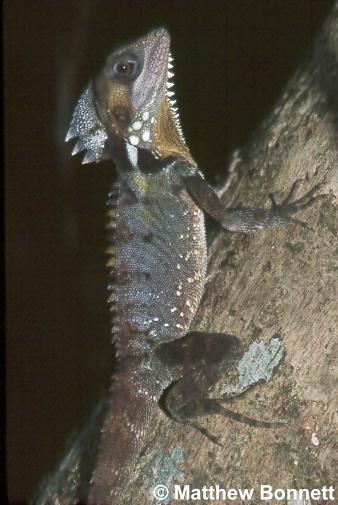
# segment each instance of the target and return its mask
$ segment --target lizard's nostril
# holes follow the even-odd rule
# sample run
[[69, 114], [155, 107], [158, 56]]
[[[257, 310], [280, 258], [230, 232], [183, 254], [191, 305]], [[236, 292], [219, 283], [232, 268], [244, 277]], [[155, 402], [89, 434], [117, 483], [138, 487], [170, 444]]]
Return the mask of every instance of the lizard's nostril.
[[129, 111], [126, 107], [122, 106], [117, 106], [111, 111], [111, 115], [119, 122], [123, 124], [125, 124], [129, 123], [130, 119]]

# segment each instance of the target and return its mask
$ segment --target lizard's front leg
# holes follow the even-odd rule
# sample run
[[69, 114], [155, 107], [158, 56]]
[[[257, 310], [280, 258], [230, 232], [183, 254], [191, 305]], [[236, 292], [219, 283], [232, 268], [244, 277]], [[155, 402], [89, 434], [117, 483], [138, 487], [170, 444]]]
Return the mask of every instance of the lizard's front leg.
[[305, 223], [300, 221], [294, 217], [297, 213], [310, 207], [320, 200], [332, 196], [327, 194], [320, 194], [320, 192], [326, 184], [326, 181], [319, 183], [298, 199], [293, 199], [303, 180], [296, 180], [293, 184], [287, 197], [278, 204], [274, 195], [269, 195], [273, 206], [269, 209], [259, 208], [225, 208], [214, 190], [203, 178], [200, 174], [195, 172], [183, 177], [187, 190], [199, 206], [220, 224], [224, 229], [236, 232], [254, 232], [258, 230], [290, 223], [297, 223], [305, 227], [310, 227]]
[[177, 378], [163, 393], [160, 402], [162, 408], [170, 418], [182, 424], [188, 425], [198, 430], [213, 442], [219, 444], [218, 438], [198, 423], [197, 418], [209, 415], [218, 414], [255, 427], [272, 427], [284, 424], [280, 423], [254, 419], [225, 408], [222, 404], [227, 403], [233, 399], [232, 395], [219, 399], [209, 398], [206, 393], [219, 379], [229, 369], [235, 368], [241, 354], [240, 350], [239, 339], [233, 335], [198, 332], [192, 332], [177, 340], [160, 345], [155, 351], [156, 355], [165, 366], [172, 370], [173, 376]]

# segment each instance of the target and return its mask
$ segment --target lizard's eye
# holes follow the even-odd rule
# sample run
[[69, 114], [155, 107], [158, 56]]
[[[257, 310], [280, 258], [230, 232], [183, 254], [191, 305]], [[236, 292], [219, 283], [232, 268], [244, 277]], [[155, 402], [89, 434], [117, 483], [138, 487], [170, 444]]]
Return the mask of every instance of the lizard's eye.
[[138, 76], [139, 72], [139, 67], [137, 59], [133, 56], [125, 56], [121, 57], [112, 64], [112, 70], [114, 77], [124, 82], [128, 82], [134, 80]]
[[115, 64], [114, 70], [117, 74], [122, 75], [128, 76], [132, 73], [134, 66], [135, 66], [133, 62], [125, 61], [123, 62], [119, 62]]

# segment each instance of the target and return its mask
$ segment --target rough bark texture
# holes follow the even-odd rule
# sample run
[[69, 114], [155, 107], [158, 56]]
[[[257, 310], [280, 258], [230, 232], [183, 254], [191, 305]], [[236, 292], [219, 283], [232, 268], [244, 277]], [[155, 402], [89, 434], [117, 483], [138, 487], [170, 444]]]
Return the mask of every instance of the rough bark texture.
[[[229, 332], [241, 337], [245, 349], [254, 341], [268, 342], [275, 333], [282, 335], [285, 358], [276, 368], [271, 380], [254, 386], [231, 405], [233, 409], [254, 417], [273, 419], [285, 419], [288, 423], [285, 427], [271, 430], [246, 426], [218, 416], [208, 418], [203, 421], [213, 433], [220, 434], [223, 447], [216, 446], [194, 430], [171, 422], [160, 410], [155, 425], [151, 427], [153, 438], [139, 464], [137, 475], [132, 476], [131, 501], [134, 505], [148, 503], [179, 503], [173, 500], [155, 501], [150, 490], [157, 484], [169, 485], [172, 490], [174, 482], [181, 482], [197, 488], [217, 484], [225, 488], [258, 488], [263, 483], [279, 488], [318, 488], [335, 484], [337, 465], [335, 461], [337, 433], [334, 421], [337, 377], [335, 373], [338, 318], [337, 289], [337, 204], [333, 198], [328, 198], [299, 216], [312, 226], [312, 230], [294, 225], [247, 235], [218, 232], [210, 248], [209, 275], [204, 297], [194, 325], [198, 329]], [[290, 81], [271, 115], [255, 134], [251, 143], [236, 155], [226, 186], [220, 191], [226, 206], [267, 206], [269, 192], [286, 192], [296, 178], [304, 178], [302, 193], [327, 176], [327, 192], [338, 194], [338, 4], [336, 4], [308, 58]], [[62, 495], [75, 502], [85, 498], [91, 466], [103, 415], [98, 413], [87, 429], [92, 434], [89, 442], [85, 434], [75, 442], [65, 459], [46, 483], [39, 496], [38, 503], [64, 503]], [[234, 503], [261, 503], [257, 492], [252, 500]], [[221, 391], [226, 381], [225, 376], [216, 391]], [[286, 500], [272, 503], [296, 503]]]

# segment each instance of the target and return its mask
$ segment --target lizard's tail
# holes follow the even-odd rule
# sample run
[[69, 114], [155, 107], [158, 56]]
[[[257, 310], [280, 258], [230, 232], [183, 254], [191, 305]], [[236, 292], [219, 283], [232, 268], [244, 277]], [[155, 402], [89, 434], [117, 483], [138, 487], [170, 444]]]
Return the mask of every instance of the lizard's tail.
[[135, 469], [140, 453], [151, 430], [148, 429], [157, 407], [156, 399], [142, 393], [142, 386], [136, 387], [133, 379], [139, 370], [129, 368], [125, 371], [118, 374], [118, 380], [114, 381], [111, 389], [110, 402], [105, 422], [102, 429], [97, 459], [91, 483], [89, 505], [120, 505], [128, 503], [126, 499], [127, 487], [138, 475]]

